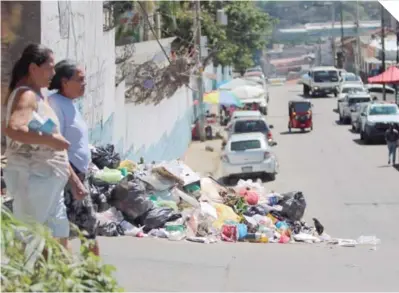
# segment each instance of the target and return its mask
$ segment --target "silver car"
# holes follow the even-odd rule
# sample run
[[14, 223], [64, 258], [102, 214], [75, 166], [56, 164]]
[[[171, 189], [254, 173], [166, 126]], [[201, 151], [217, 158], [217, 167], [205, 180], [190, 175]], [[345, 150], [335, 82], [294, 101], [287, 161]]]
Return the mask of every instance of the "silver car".
[[256, 175], [254, 174], [267, 175], [271, 180], [275, 180], [275, 177], [279, 170], [279, 166], [275, 154], [271, 151], [271, 147], [268, 143], [266, 137], [261, 133], [257, 132], [253, 133], [235, 134], [231, 136], [226, 145], [222, 154], [222, 175], [228, 178], [235, 177], [242, 175]]

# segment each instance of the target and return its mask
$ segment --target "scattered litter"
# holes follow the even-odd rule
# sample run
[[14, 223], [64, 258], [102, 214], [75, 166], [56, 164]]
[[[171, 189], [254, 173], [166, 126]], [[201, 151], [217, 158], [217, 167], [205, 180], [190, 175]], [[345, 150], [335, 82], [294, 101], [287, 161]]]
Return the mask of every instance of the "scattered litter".
[[[215, 243], [221, 240], [225, 242], [277, 243], [284, 244], [306, 243], [311, 244], [323, 243], [328, 247], [340, 246], [344, 247], [371, 246], [369, 251], [375, 251], [382, 241], [375, 236], [360, 236], [357, 240], [333, 238], [326, 233], [326, 229], [319, 219], [313, 217], [313, 226], [306, 223], [303, 219], [307, 205], [304, 193], [300, 191], [281, 193], [267, 190], [261, 180], [239, 180], [234, 188], [228, 188], [211, 177], [201, 177], [180, 160], [157, 163], [145, 163], [143, 158], [138, 163], [127, 160], [121, 161], [112, 144], [101, 147], [91, 147], [92, 161], [89, 168], [90, 195], [95, 207], [98, 224], [98, 234], [111, 237], [122, 236], [163, 238], [172, 241], [186, 241], [206, 244]], [[12, 199], [7, 198], [6, 189], [2, 187], [2, 203], [12, 207]], [[207, 146], [206, 151], [215, 151], [212, 147]]]

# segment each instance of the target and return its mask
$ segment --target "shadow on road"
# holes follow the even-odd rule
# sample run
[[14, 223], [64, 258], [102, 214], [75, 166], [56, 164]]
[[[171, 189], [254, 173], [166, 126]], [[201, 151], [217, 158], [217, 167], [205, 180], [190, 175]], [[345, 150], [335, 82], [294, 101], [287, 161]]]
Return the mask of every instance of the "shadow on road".
[[382, 166], [378, 166], [378, 168], [388, 168], [392, 166], [390, 165], [380, 165]]
[[261, 179], [262, 183], [265, 183], [273, 181], [267, 176], [247, 176], [229, 177], [225, 177], [223, 176], [216, 180], [219, 182], [219, 183], [227, 187], [235, 187], [240, 179], [246, 180], [250, 179], [255, 182], [256, 181], [259, 179]]
[[312, 132], [309, 130], [302, 131], [298, 130], [296, 131], [294, 130], [290, 132], [288, 131], [280, 132], [280, 135], [287, 135], [304, 134]]
[[399, 170], [399, 164], [395, 164], [397, 165], [394, 165], [394, 167], [398, 172]]
[[358, 134], [360, 133], [355, 131], [351, 128], [349, 128], [348, 131], [353, 134]]
[[332, 110], [334, 113], [338, 113], [338, 109], [334, 109]]
[[330, 99], [333, 97], [331, 96], [309, 96], [305, 95], [302, 93], [303, 94], [298, 94], [298, 97], [301, 97], [305, 99]]
[[354, 142], [359, 145], [365, 145], [365, 144], [361, 139], [357, 138], [358, 139], [353, 139]]
[[386, 142], [380, 141], [372, 141], [366, 144], [365, 142], [358, 138], [359, 139], [353, 139], [354, 142], [359, 145], [384, 145], [385, 143]]

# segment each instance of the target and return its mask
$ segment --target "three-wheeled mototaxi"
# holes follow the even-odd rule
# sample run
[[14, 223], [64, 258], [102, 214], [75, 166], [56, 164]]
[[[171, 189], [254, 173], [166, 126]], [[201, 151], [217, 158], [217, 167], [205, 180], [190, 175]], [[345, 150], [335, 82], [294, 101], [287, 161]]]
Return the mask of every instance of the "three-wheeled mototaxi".
[[307, 100], [291, 100], [288, 105], [289, 109], [289, 118], [288, 127], [289, 133], [293, 129], [301, 129], [303, 132], [307, 129], [313, 130], [312, 111], [312, 103]]

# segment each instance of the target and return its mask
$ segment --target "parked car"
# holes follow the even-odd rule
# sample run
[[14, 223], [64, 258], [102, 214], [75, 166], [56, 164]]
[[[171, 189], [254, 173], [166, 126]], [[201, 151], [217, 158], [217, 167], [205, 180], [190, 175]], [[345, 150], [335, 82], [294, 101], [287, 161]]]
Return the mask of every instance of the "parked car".
[[352, 131], [356, 133], [360, 132], [361, 124], [361, 117], [360, 115], [365, 109], [368, 105], [370, 103], [359, 103], [357, 104], [356, 104], [352, 111], [351, 116]]
[[350, 93], [364, 92], [368, 92], [368, 90], [364, 85], [355, 83], [341, 83], [339, 87], [338, 91], [337, 110], [339, 107], [339, 103], [342, 102], [346, 95]]
[[[365, 86], [368, 90], [373, 99], [376, 99], [380, 101], [383, 101], [383, 85], [381, 84], [366, 84]], [[385, 86], [386, 95], [386, 99], [389, 101], [395, 101], [395, 89], [389, 86]]]
[[268, 125], [265, 119], [263, 118], [240, 118], [234, 120], [228, 130], [228, 137], [230, 138], [231, 136], [235, 134], [250, 133], [259, 132], [263, 133], [263, 134], [269, 143], [273, 143], [273, 136], [271, 130], [273, 127], [273, 125]]
[[353, 73], [349, 72], [346, 72], [341, 74], [341, 83], [345, 84], [346, 83], [355, 83], [362, 84], [363, 86], [363, 82], [361, 78], [361, 77]]
[[345, 98], [339, 104], [339, 121], [343, 123], [347, 123], [351, 122], [351, 114], [354, 110], [354, 107], [359, 103], [370, 103], [372, 100], [371, 96], [368, 93], [364, 92], [363, 93], [359, 92], [360, 93], [351, 93], [345, 96]]
[[271, 147], [268, 143], [266, 138], [263, 133], [257, 132], [253, 133], [249, 133], [233, 134], [229, 139], [222, 154], [222, 175], [228, 178], [246, 175], [256, 175], [256, 174], [269, 176], [271, 180], [274, 180], [279, 170], [279, 166], [276, 155], [271, 151]]
[[398, 105], [392, 103], [380, 102], [373, 102], [368, 105], [361, 114], [360, 139], [362, 140], [367, 144], [377, 139], [383, 139], [385, 132], [389, 127], [389, 123], [394, 123], [399, 130], [399, 109]]

